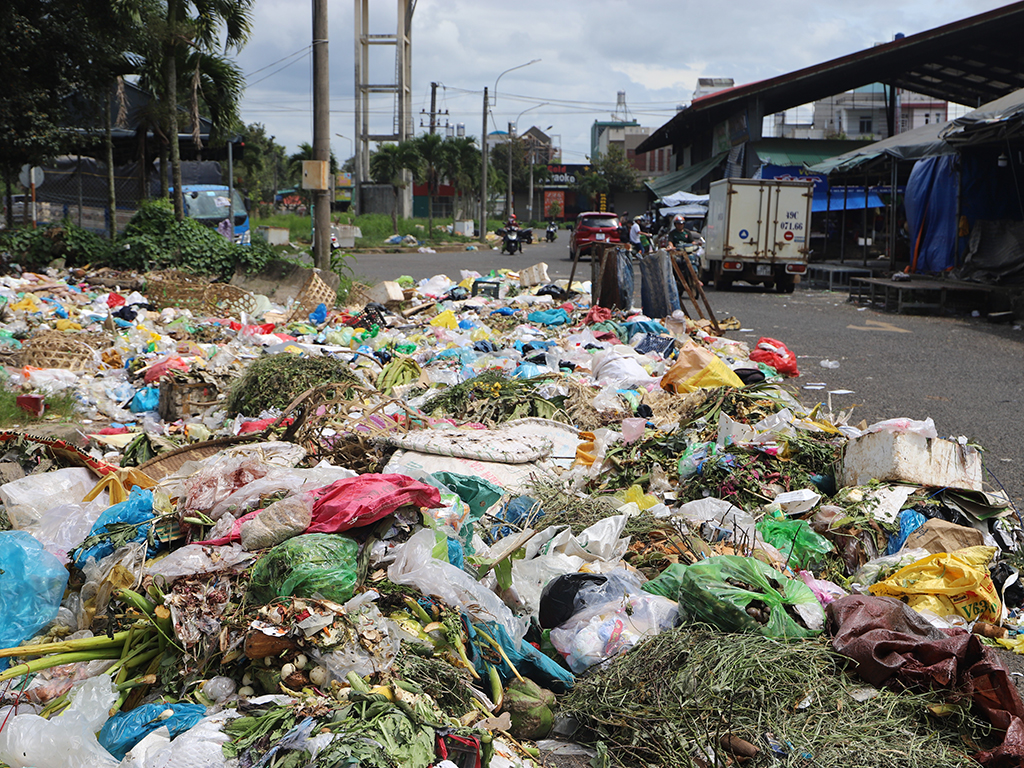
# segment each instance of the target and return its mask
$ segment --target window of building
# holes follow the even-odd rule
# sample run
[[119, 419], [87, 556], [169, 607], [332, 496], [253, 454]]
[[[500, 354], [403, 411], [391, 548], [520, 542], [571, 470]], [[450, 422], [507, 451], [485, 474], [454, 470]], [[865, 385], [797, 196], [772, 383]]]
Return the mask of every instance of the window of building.
[[911, 127], [910, 123], [910, 119], [909, 115], [902, 114], [900, 118], [900, 131], [901, 133], [909, 131]]
[[861, 115], [859, 118], [859, 134], [871, 134], [873, 131], [872, 119], [871, 115]]
[[929, 124], [931, 115], [928, 112], [924, 113], [924, 124]]

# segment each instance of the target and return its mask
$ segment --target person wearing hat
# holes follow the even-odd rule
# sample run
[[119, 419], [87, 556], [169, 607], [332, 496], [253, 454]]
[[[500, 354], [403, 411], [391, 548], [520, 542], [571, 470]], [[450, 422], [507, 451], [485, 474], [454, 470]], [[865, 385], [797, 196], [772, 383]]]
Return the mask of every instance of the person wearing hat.
[[641, 226], [642, 216], [636, 216], [633, 220], [633, 222], [629, 232], [629, 242], [633, 250], [637, 252], [641, 252]]
[[685, 228], [685, 217], [682, 215], [676, 215], [673, 220], [673, 226], [669, 234], [669, 242], [673, 250], [681, 248], [688, 244], [692, 244], [696, 242], [695, 238], [691, 232]]

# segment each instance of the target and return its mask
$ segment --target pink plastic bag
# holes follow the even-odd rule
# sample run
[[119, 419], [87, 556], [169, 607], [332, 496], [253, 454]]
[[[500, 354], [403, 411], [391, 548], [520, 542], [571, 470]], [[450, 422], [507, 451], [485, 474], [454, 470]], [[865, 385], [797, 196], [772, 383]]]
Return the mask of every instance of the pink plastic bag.
[[147, 370], [144, 376], [144, 381], [148, 384], [158, 380], [164, 376], [174, 371], [189, 372], [190, 366], [179, 357], [170, 357], [154, 365]]
[[799, 575], [804, 582], [812, 591], [822, 606], [828, 605], [836, 599], [850, 594], [831, 581], [817, 579], [811, 572], [804, 570], [800, 570]]

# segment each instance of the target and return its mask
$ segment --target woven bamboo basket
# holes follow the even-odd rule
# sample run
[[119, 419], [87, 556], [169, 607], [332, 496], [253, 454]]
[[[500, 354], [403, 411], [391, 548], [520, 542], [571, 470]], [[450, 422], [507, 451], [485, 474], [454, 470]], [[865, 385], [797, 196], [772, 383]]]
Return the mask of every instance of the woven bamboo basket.
[[235, 286], [225, 283], [212, 283], [205, 289], [204, 296], [205, 313], [216, 316], [240, 318], [243, 313], [252, 314], [258, 305], [255, 296], [251, 293]]
[[309, 314], [313, 312], [319, 304], [324, 303], [328, 309], [334, 308], [336, 301], [336, 292], [322, 280], [316, 272], [312, 272], [297, 296], [293, 309], [286, 320], [287, 323], [307, 320]]
[[20, 365], [38, 368], [59, 368], [77, 372], [94, 369], [97, 363], [97, 356], [93, 346], [80, 337], [84, 335], [57, 331], [50, 331], [38, 335], [27, 342], [21, 353]]
[[203, 278], [184, 272], [173, 270], [159, 271], [146, 274], [146, 294], [149, 301], [160, 309], [171, 307], [189, 310], [202, 313], [205, 309], [205, 293], [210, 281]]
[[362, 308], [370, 301], [369, 292], [371, 286], [360, 283], [353, 283], [349, 291], [344, 303], [346, 307], [357, 307]]
[[224, 449], [241, 443], [257, 441], [263, 438], [261, 432], [248, 435], [220, 438], [190, 445], [162, 453], [139, 466], [138, 469], [146, 474], [154, 480], [159, 481], [181, 468], [186, 462], [208, 458]]

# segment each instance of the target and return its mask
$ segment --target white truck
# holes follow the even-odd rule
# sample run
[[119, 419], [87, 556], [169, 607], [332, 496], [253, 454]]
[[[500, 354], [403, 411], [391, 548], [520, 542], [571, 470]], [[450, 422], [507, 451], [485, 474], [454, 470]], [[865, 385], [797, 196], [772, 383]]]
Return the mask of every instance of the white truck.
[[813, 182], [731, 178], [713, 182], [710, 186], [709, 210], [704, 235], [706, 242], [701, 264], [705, 280], [714, 280], [717, 290], [729, 290], [735, 280], [775, 287], [778, 292], [792, 293], [797, 277], [807, 272]]

